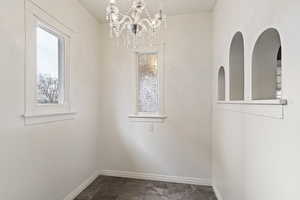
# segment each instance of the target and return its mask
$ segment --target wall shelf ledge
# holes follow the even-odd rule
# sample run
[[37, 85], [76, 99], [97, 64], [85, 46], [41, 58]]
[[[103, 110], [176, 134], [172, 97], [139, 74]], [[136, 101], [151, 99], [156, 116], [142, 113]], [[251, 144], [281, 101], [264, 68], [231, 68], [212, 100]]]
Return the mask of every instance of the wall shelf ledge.
[[236, 104], [243, 105], [241, 104], [250, 105], [287, 105], [288, 103], [289, 102], [285, 99], [275, 99], [273, 100], [253, 100], [237, 101], [217, 101], [217, 104]]

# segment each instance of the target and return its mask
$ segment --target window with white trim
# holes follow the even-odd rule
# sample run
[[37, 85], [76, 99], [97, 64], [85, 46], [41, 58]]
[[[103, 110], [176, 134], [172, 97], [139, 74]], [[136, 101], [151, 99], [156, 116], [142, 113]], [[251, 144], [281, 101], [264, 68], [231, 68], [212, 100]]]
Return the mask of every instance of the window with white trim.
[[74, 113], [71, 112], [70, 97], [70, 44], [72, 31], [36, 5], [32, 2], [26, 1], [26, 80], [26, 107], [25, 116], [24, 114], [26, 124], [30, 124], [47, 122], [70, 119]]
[[128, 117], [132, 118], [153, 121], [161, 121], [166, 118], [164, 111], [164, 63], [163, 59], [164, 53], [164, 49], [163, 45], [159, 46], [145, 49], [137, 49], [134, 51], [135, 71], [135, 97], [134, 114]]
[[36, 29], [37, 37], [36, 35], [37, 49], [36, 53], [37, 59], [36, 58], [37, 64], [37, 84], [36, 82], [37, 90], [37, 96], [36, 96], [38, 104], [64, 104], [64, 78], [63, 74], [64, 70], [64, 50], [65, 42], [64, 38], [57, 34], [41, 24], [42, 25], [37, 26]]
[[156, 53], [137, 53], [138, 70], [137, 97], [137, 109], [139, 113], [149, 113], [153, 114], [155, 113], [159, 113], [159, 93], [158, 60], [158, 54]]

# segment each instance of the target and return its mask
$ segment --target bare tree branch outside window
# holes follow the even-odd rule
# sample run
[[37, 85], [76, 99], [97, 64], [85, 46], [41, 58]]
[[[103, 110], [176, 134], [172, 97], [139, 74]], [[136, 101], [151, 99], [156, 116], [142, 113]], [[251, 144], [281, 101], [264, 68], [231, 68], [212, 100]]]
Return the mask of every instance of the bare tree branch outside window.
[[38, 90], [38, 103], [45, 104], [58, 104], [59, 102], [60, 91], [60, 87], [59, 80], [48, 75], [44, 74], [39, 74], [38, 81], [38, 86], [37, 84]]

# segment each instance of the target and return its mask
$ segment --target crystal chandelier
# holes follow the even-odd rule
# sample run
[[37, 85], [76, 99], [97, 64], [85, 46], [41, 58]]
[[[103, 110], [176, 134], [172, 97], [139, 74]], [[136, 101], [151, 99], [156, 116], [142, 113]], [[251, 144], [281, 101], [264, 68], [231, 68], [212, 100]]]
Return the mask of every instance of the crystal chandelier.
[[146, 6], [145, 0], [131, 0], [132, 5], [127, 14], [122, 14], [116, 3], [116, 0], [110, 0], [109, 4], [106, 10], [106, 16], [109, 23], [110, 29], [110, 34], [112, 38], [121, 38], [125, 46], [131, 48], [135, 48], [141, 46], [152, 45], [155, 43], [159, 43], [161, 32], [161, 27], [162, 25], [166, 26], [166, 14], [165, 16], [160, 8], [158, 13], [151, 17], [150, 13]]

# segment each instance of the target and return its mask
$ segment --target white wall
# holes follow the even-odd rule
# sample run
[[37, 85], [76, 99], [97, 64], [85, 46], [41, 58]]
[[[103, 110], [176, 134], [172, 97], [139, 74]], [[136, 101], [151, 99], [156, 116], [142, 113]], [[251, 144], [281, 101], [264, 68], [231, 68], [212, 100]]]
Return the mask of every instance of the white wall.
[[[214, 12], [214, 35], [213, 92], [214, 96], [213, 113], [213, 181], [224, 200], [277, 200], [300, 199], [299, 189], [300, 171], [300, 143], [299, 124], [300, 96], [299, 97], [300, 85], [299, 77], [300, 73], [299, 62], [299, 53], [300, 39], [299, 35], [300, 19], [299, 11], [300, 7], [300, 2], [295, 0], [278, 1], [270, 0], [219, 0]], [[224, 64], [228, 75], [229, 53], [230, 42], [235, 32], [239, 31], [243, 33], [245, 41], [245, 95], [248, 100], [251, 96], [251, 68], [252, 52], [255, 42], [263, 31], [271, 27], [277, 28], [281, 34], [283, 55], [283, 97], [288, 99], [289, 105], [284, 108], [284, 119], [275, 119], [268, 117], [259, 116], [238, 111], [246, 106], [232, 105], [231, 108], [234, 112], [227, 109], [226, 105], [215, 105], [217, 91], [217, 68]], [[270, 109], [279, 109], [274, 107], [261, 105], [254, 108], [264, 112]], [[227, 91], [229, 90], [227, 83]]]
[[103, 25], [104, 36], [108, 37], [104, 45], [105, 52], [103, 56], [105, 69], [103, 73], [102, 91], [105, 107], [102, 111], [103, 115], [102, 121], [103, 125], [102, 130], [104, 134], [99, 143], [101, 155], [99, 157], [101, 169], [148, 173], [163, 175], [191, 177], [209, 179], [210, 175], [211, 141], [210, 129], [211, 107], [211, 78], [211, 14], [205, 13], [196, 15], [185, 15], [169, 17], [166, 38], [165, 64], [166, 112], [169, 118], [162, 124], [154, 124], [154, 132], [151, 131], [151, 125], [146, 123], [133, 123], [129, 121], [128, 115], [133, 114], [131, 110], [133, 86], [132, 76], [134, 65], [130, 58], [130, 50], [118, 47], [109, 39], [109, 34], [107, 30], [107, 24]]
[[1, 0], [0, 15], [0, 89], [1, 93], [0, 106], [0, 199], [7, 200], [61, 200], [70, 192], [97, 169], [97, 139], [99, 131], [100, 108], [99, 77], [101, 68], [98, 54], [100, 54], [100, 33], [98, 24], [76, 1], [70, 0], [35, 0], [38, 4], [65, 24], [76, 31], [71, 49], [72, 53], [72, 99], [74, 110], [78, 112], [75, 120], [32, 126], [24, 126], [24, 120], [21, 116], [24, 112], [24, 1], [18, 0]]

